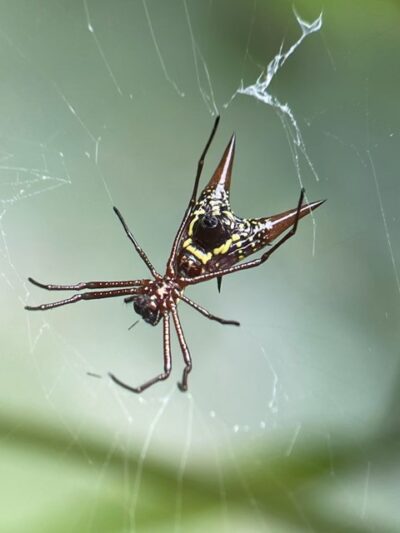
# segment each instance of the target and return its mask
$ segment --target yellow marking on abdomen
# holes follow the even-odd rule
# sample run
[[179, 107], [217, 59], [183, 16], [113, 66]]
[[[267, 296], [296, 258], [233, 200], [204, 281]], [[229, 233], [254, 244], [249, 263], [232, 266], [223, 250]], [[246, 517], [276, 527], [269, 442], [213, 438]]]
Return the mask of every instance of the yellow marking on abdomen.
[[200, 209], [194, 213], [194, 217], [192, 221], [190, 222], [188, 230], [188, 235], [191, 236], [193, 235], [193, 227], [199, 218], [199, 215], [203, 214], [206, 212], [202, 209]]
[[227, 241], [220, 246], [216, 248], [213, 249], [213, 254], [217, 255], [221, 254], [225, 254], [229, 249], [232, 243], [232, 239], [228, 239]]
[[205, 265], [212, 257], [212, 253], [210, 252], [206, 254], [202, 252], [193, 246], [189, 245], [185, 248], [191, 253]]

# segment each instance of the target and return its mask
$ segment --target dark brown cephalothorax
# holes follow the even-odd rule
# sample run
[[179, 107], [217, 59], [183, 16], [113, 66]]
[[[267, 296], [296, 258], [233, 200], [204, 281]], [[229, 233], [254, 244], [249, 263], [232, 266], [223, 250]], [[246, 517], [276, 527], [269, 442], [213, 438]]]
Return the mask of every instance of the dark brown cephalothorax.
[[[164, 365], [163, 372], [137, 387], [130, 386], [110, 373], [110, 377], [115, 383], [132, 392], [139, 393], [157, 382], [167, 379], [171, 373], [170, 316], [175, 328], [185, 364], [181, 382], [177, 383], [182, 392], [187, 390], [188, 376], [193, 365], [177, 311], [177, 301], [183, 301], [208, 318], [223, 324], [239, 326], [239, 322], [217, 317], [184, 295], [185, 287], [216, 278], [220, 282], [223, 276], [258, 266], [266, 261], [274, 251], [296, 233], [299, 219], [315, 210], [323, 201], [303, 205], [305, 192], [302, 188], [296, 208], [274, 216], [256, 219], [242, 219], [232, 212], [229, 202], [229, 192], [236, 137], [231, 138], [219, 165], [207, 186], [197, 200], [197, 192], [205, 157], [216, 131], [219, 121], [217, 117], [207, 143], [199, 160], [192, 195], [174, 240], [164, 276], [158, 273], [134, 237], [118, 209], [113, 208], [135, 249], [150, 271], [152, 279], [116, 281], [98, 281], [82, 282], [72, 285], [44, 284], [28, 278], [31, 283], [43, 289], [58, 291], [83, 291], [69, 298], [37, 306], [25, 306], [29, 310], [46, 310], [81, 301], [125, 296], [124, 301], [133, 305], [135, 311], [147, 323], [154, 326], [163, 321], [163, 343]], [[290, 227], [290, 230], [258, 258], [243, 263], [239, 262], [269, 244]]]

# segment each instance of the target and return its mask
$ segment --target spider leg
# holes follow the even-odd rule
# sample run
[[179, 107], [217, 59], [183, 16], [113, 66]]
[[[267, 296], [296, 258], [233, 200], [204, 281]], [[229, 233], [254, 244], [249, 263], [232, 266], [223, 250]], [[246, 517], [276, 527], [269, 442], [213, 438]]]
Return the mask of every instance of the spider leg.
[[113, 209], [120, 221], [124, 229], [126, 234], [133, 244], [137, 252], [155, 278], [159, 278], [161, 276], [157, 272], [152, 264], [146, 254], [140, 246], [132, 233], [129, 229], [122, 215], [119, 210], [114, 206]]
[[142, 281], [140, 280], [114, 281], [98, 281], [82, 282], [75, 284], [70, 285], [50, 284], [45, 284], [37, 281], [30, 277], [29, 276], [28, 281], [37, 286], [44, 289], [49, 290], [72, 290], [93, 289], [127, 287], [131, 286], [133, 287], [141, 285]]
[[187, 285], [195, 284], [218, 277], [259, 266], [263, 263], [281, 246], [289, 239], [294, 236], [297, 230], [300, 213], [305, 193], [305, 189], [302, 187], [297, 208], [296, 217], [292, 227], [283, 237], [263, 254], [260, 258], [227, 268], [212, 272], [213, 273], [204, 274], [191, 278], [183, 278], [182, 281]]
[[215, 120], [210, 136], [202, 153], [198, 162], [197, 170], [193, 189], [191, 197], [176, 235], [173, 244], [167, 266], [167, 272], [171, 275], [174, 271], [174, 264], [179, 243], [184, 229], [193, 207], [195, 205], [199, 182], [204, 164], [204, 161], [209, 148], [216, 132], [220, 120], [220, 116], [218, 115]]
[[179, 294], [179, 299], [180, 299], [195, 309], [208, 319], [216, 321], [224, 325], [231, 325], [240, 326], [240, 322], [232, 320], [227, 320], [216, 316], [212, 314], [204, 308], [195, 302], [185, 296], [181, 294], [180, 296]]
[[69, 298], [54, 302], [37, 306], [25, 306], [25, 309], [32, 311], [36, 311], [38, 310], [42, 311], [66, 305], [75, 303], [82, 300], [100, 299], [114, 297], [122, 296], [131, 294], [136, 290], [133, 288], [126, 288], [124, 289], [120, 289], [109, 291], [98, 291], [94, 292], [82, 293], [75, 295]]
[[138, 387], [133, 387], [125, 383], [120, 380], [113, 374], [109, 373], [110, 378], [118, 385], [127, 390], [136, 393], [140, 393], [151, 386], [160, 381], [165, 380], [169, 377], [172, 367], [171, 360], [170, 337], [170, 328], [169, 317], [168, 313], [164, 313], [163, 318], [163, 332], [164, 354], [164, 372], [151, 379]]
[[171, 311], [173, 319], [179, 342], [185, 363], [185, 365], [182, 376], [182, 381], [178, 383], [178, 387], [182, 392], [186, 392], [188, 387], [188, 376], [192, 368], [192, 362], [189, 350], [184, 336], [183, 331], [176, 308], [177, 307], [173, 307]]

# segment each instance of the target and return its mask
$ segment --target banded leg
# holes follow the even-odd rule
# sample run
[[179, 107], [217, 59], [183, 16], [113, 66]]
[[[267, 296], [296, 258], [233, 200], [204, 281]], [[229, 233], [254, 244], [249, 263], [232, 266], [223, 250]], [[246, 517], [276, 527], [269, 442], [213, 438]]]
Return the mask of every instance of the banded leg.
[[136, 393], [140, 393], [151, 386], [160, 381], [165, 380], [170, 376], [172, 366], [171, 361], [170, 336], [170, 328], [169, 317], [168, 313], [164, 313], [163, 318], [163, 333], [164, 355], [164, 372], [151, 379], [138, 387], [133, 387], [127, 384], [120, 380], [113, 374], [109, 373], [110, 378], [118, 385], [127, 390]]
[[218, 115], [215, 120], [212, 131], [198, 162], [197, 170], [193, 189], [191, 197], [176, 235], [173, 244], [167, 266], [167, 272], [171, 275], [174, 271], [174, 264], [178, 247], [184, 228], [191, 213], [193, 207], [196, 201], [198, 187], [206, 155], [216, 132], [220, 120], [220, 116]]
[[122, 215], [119, 210], [114, 206], [113, 209], [120, 221], [124, 229], [126, 234], [133, 244], [135, 249], [150, 271], [155, 278], [159, 278], [161, 276], [157, 272], [144, 251], [140, 246], [132, 233], [129, 229]]
[[229, 320], [218, 317], [212, 314], [204, 308], [195, 302], [185, 296], [181, 294], [180, 296], [179, 294], [179, 299], [180, 299], [195, 309], [208, 319], [216, 321], [224, 325], [231, 325], [240, 326], [240, 322], [233, 320]]
[[75, 290], [77, 291], [85, 289], [117, 288], [130, 287], [141, 286], [142, 280], [111, 281], [96, 281], [82, 282], [75, 284], [66, 285], [56, 284], [45, 284], [37, 281], [30, 277], [29, 276], [28, 281], [34, 285], [47, 290], [61, 291], [68, 290]]
[[281, 246], [289, 239], [294, 236], [297, 230], [300, 213], [306, 189], [302, 188], [297, 208], [296, 218], [290, 231], [283, 236], [283, 237], [258, 259], [253, 260], [231, 267], [219, 270], [208, 274], [204, 274], [191, 278], [184, 278], [183, 280], [186, 285], [195, 284], [229, 274], [259, 266], [263, 263]]
[[25, 309], [32, 311], [36, 311], [38, 310], [42, 311], [66, 305], [75, 303], [82, 300], [102, 299], [122, 296], [134, 294], [136, 288], [124, 288], [126, 289], [121, 289], [109, 291], [98, 291], [78, 294], [66, 299], [50, 303], [37, 306], [25, 306]]
[[181, 382], [178, 382], [178, 387], [182, 392], [186, 392], [188, 387], [187, 384], [188, 380], [188, 376], [192, 368], [192, 362], [189, 350], [184, 336], [182, 327], [177, 312], [176, 307], [172, 307], [171, 311], [180, 346], [183, 356], [185, 362], [185, 366], [183, 371], [182, 380]]

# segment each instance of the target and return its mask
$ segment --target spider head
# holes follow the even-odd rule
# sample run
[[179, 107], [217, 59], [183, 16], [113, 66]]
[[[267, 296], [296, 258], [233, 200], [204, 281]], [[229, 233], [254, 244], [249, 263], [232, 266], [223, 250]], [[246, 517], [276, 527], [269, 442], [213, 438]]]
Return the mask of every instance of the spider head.
[[133, 303], [135, 312], [141, 316], [145, 322], [149, 324], [154, 326], [158, 324], [162, 316], [157, 303], [157, 299], [153, 296], [145, 295], [140, 295], [135, 298]]

